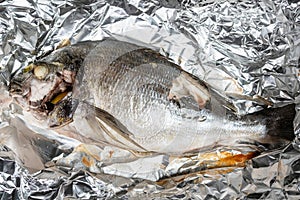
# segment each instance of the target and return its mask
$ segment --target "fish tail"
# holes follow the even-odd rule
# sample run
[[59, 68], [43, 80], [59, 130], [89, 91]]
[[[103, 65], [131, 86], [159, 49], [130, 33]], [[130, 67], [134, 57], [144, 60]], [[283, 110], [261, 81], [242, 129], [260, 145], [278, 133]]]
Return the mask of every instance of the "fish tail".
[[267, 129], [267, 133], [269, 136], [281, 138], [289, 140], [293, 140], [295, 137], [293, 122], [296, 114], [295, 104], [290, 104], [285, 106], [277, 108], [270, 108], [260, 111], [260, 114], [264, 116], [265, 124]]

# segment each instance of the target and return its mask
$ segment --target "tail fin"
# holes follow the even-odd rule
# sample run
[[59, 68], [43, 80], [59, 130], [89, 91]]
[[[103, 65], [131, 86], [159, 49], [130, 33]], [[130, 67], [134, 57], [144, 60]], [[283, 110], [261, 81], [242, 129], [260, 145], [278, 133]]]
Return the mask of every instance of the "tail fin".
[[[230, 114], [234, 117], [236, 117], [242, 121], [250, 122], [259, 122], [266, 125], [267, 130], [267, 134], [273, 138], [275, 137], [279, 139], [285, 139], [290, 141], [294, 139], [295, 135], [293, 122], [295, 118], [296, 114], [295, 104], [290, 104], [282, 107], [274, 108], [266, 108], [260, 111], [254, 113], [241, 116], [237, 116], [237, 112], [236, 108], [232, 103], [230, 99], [225, 97], [217, 91], [211, 88], [210, 91], [212, 97], [209, 105], [207, 105], [207, 109], [212, 111], [218, 115]], [[249, 97], [243, 95], [241, 96], [243, 99], [254, 100]], [[267, 101], [263, 100], [259, 100], [267, 102], [263, 105], [270, 105]]]
[[286, 106], [277, 108], [268, 108], [263, 110], [256, 113], [250, 114], [253, 115], [261, 115], [266, 125], [268, 131], [267, 133], [268, 135], [289, 140], [293, 140], [295, 137], [293, 122], [296, 114], [295, 105], [296, 104], [291, 104]]

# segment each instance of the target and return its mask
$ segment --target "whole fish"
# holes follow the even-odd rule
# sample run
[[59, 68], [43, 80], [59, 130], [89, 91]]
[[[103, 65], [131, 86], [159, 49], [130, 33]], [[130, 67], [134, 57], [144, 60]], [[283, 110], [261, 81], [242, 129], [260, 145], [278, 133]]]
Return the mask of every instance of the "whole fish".
[[211, 149], [217, 146], [236, 147], [263, 144], [273, 145], [291, 140], [294, 138], [293, 121], [295, 114], [294, 104], [279, 108], [266, 108], [261, 111], [244, 116], [236, 115], [229, 99], [225, 99], [204, 82], [182, 69], [154, 50], [125, 42], [108, 39], [97, 42], [84, 42], [62, 48], [26, 67], [23, 71], [12, 78], [10, 88], [11, 95], [15, 97], [16, 101], [42, 121], [47, 120], [48, 127], [62, 129], [65, 124], [73, 126], [73, 130], [84, 138], [84, 141], [101, 141], [140, 152], [154, 152], [175, 155], [202, 150]]

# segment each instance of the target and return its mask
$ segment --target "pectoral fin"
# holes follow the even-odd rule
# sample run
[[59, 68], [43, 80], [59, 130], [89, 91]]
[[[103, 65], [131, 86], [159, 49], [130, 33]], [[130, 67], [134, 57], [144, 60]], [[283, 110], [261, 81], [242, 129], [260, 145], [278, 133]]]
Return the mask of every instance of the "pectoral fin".
[[145, 148], [141, 146], [132, 139], [133, 135], [122, 123], [107, 112], [97, 107], [92, 107], [95, 111], [96, 120], [97, 120], [99, 125], [104, 132], [114, 141], [118, 143], [121, 147], [134, 150], [134, 151], [143, 152], [148, 152]]

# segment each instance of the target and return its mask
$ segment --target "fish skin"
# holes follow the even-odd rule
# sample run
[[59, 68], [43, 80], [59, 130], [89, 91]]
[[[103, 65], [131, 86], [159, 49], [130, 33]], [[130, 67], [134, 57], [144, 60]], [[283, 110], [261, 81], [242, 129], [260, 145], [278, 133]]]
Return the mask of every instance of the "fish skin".
[[[66, 47], [42, 59], [43, 63], [51, 63], [56, 62], [64, 64], [65, 68], [76, 71], [77, 75], [72, 92], [72, 97], [88, 107], [83, 106], [75, 107], [74, 116], [68, 112], [68, 117], [75, 118], [71, 124], [77, 128], [78, 132], [88, 138], [96, 140], [106, 140], [110, 143], [116, 144], [124, 148], [128, 147], [136, 150], [172, 154], [181, 154], [187, 152], [209, 149], [219, 146], [239, 147], [244, 144], [249, 145], [258, 142], [271, 143], [275, 142], [268, 133], [268, 129], [272, 123], [280, 123], [280, 119], [275, 115], [271, 115], [276, 121], [268, 119], [269, 112], [253, 114], [250, 118], [244, 117], [237, 117], [230, 111], [225, 108], [229, 102], [221, 100], [205, 83], [180, 68], [155, 51], [128, 43], [109, 39], [88, 45], [87, 43]], [[111, 130], [122, 129], [109, 138], [100, 128], [100, 122], [104, 126], [112, 126]], [[104, 118], [108, 119], [115, 118], [119, 125], [115, 123], [102, 123]], [[292, 132], [292, 121], [284, 120], [288, 131]], [[111, 116], [109, 117], [98, 116], [104, 112], [97, 112], [98, 108]], [[80, 58], [80, 67], [74, 67], [74, 62]], [[293, 113], [287, 113], [290, 117], [286, 119], [292, 119]], [[233, 119], [228, 118], [227, 113], [234, 116]], [[118, 133], [123, 134], [127, 134], [118, 137]], [[87, 123], [81, 122], [83, 118]], [[276, 113], [275, 109], [270, 111]], [[278, 131], [282, 130], [278, 126]], [[55, 107], [52, 112], [56, 111]]]
[[[185, 88], [181, 87], [177, 88], [182, 94], [187, 103], [182, 103], [181, 99], [174, 99], [175, 103], [169, 97], [170, 93], [174, 87], [174, 81], [182, 78], [184, 81], [191, 80], [196, 80], [191, 84], [200, 87], [192, 90], [194, 94], [199, 91], [205, 93], [207, 88], [203, 82], [197, 79], [154, 51], [122, 42], [110, 40], [101, 42], [86, 56], [84, 64], [83, 89], [88, 96], [82, 97], [79, 99], [85, 99], [92, 105], [104, 110], [109, 113], [121, 122], [132, 134], [132, 139], [149, 151], [173, 154], [178, 154], [189, 151], [210, 148], [220, 145], [224, 145], [233, 146], [242, 143], [242, 141], [269, 141], [268, 128], [265, 123], [267, 113], [257, 113], [256, 118], [250, 120], [244, 117], [239, 120], [237, 116], [234, 120], [227, 119], [223, 114], [230, 111], [219, 105], [218, 95], [209, 96], [209, 100], [199, 103], [193, 94], [189, 94]], [[206, 105], [200, 105], [210, 102], [215, 102], [211, 110], [201, 109]], [[128, 45], [128, 49], [123, 47]], [[290, 110], [294, 110], [292, 105]], [[287, 130], [291, 131], [292, 127]], [[288, 126], [292, 126], [290, 122]]]

